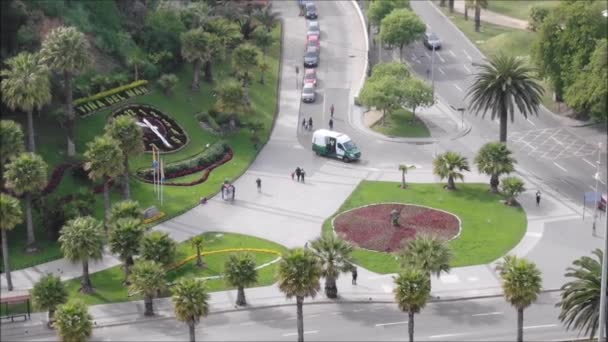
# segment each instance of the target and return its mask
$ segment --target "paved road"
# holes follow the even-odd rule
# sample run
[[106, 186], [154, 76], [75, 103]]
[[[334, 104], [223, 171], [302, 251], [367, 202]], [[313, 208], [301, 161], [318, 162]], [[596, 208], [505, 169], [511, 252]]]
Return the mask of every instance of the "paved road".
[[[516, 311], [501, 297], [495, 298], [437, 303], [431, 303], [419, 314], [415, 318], [415, 335], [417, 341], [505, 341], [514, 339], [516, 331]], [[305, 340], [312, 341], [407, 341], [407, 315], [399, 310], [395, 304], [323, 304], [321, 305], [304, 305], [304, 322]], [[197, 329], [197, 339], [203, 341], [237, 340], [242, 341], [289, 341], [297, 339], [295, 307], [289, 306], [211, 315], [201, 321]], [[163, 318], [158, 320], [94, 329], [93, 339], [101, 341], [120, 340], [127, 336], [138, 336], [138, 340], [157, 341], [186, 340], [188, 335], [186, 325], [171, 318]], [[561, 325], [554, 323], [559, 311], [553, 305], [559, 298], [554, 292], [541, 295], [538, 302], [525, 311], [524, 336], [527, 341], [547, 341], [577, 336], [575, 334], [566, 332]], [[55, 340], [54, 331], [42, 330], [27, 337], [26, 341]]]

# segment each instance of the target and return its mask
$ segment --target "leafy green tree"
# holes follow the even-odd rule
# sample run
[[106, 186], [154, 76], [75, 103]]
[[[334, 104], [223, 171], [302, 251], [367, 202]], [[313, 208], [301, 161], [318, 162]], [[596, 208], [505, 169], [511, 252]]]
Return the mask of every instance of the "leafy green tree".
[[419, 312], [425, 307], [430, 295], [431, 286], [430, 279], [424, 271], [411, 267], [407, 267], [399, 273], [398, 277], [394, 278], [395, 287], [394, 291], [395, 295], [395, 299], [399, 308], [403, 311], [408, 313], [408, 327], [409, 341], [414, 342], [414, 315]]
[[59, 240], [64, 257], [72, 262], [82, 262], [83, 270], [80, 291], [84, 293], [93, 293], [94, 291], [90, 278], [89, 269], [89, 261], [101, 260], [103, 256], [103, 252], [105, 237], [99, 221], [89, 216], [85, 217], [79, 217], [72, 220], [68, 221], [61, 231]]
[[524, 310], [535, 302], [542, 289], [542, 283], [541, 272], [534, 263], [523, 258], [519, 258], [515, 256], [507, 256], [498, 266], [503, 283], [502, 285], [505, 298], [517, 311], [517, 342], [523, 342], [523, 332]]
[[172, 93], [179, 82], [179, 78], [174, 74], [164, 74], [162, 75], [161, 75], [158, 81], [157, 81], [162, 90], [165, 95], [168, 95]]
[[524, 192], [526, 190], [523, 182], [520, 178], [513, 176], [509, 176], [511, 177], [506, 177], [502, 179], [502, 183], [501, 188], [503, 192], [507, 198], [507, 205], [515, 205], [517, 196]]
[[512, 157], [512, 153], [503, 142], [491, 142], [484, 144], [477, 154], [474, 161], [477, 166], [479, 172], [490, 176], [490, 183], [491, 191], [498, 194], [499, 177], [505, 174], [508, 174], [514, 171], [514, 165], [517, 161]]
[[197, 257], [196, 266], [200, 267], [204, 267], [204, 263], [202, 259], [201, 253], [203, 249], [204, 243], [205, 241], [203, 236], [202, 235], [198, 235], [198, 236], [193, 237], [190, 242], [191, 242], [191, 245], [195, 248], [197, 253]]
[[403, 164], [399, 164], [398, 168], [402, 173], [402, 181], [401, 188], [405, 189], [407, 187], [406, 183], [405, 176], [410, 169], [415, 169], [416, 167], [415, 165], [411, 165], [405, 164], [401, 163]]
[[178, 56], [180, 49], [180, 35], [188, 30], [180, 17], [180, 10], [172, 6], [166, 6], [150, 12], [146, 17], [146, 21], [141, 36], [145, 50], [153, 52], [167, 51], [173, 56]]
[[134, 256], [139, 254], [145, 231], [141, 221], [137, 219], [129, 218], [122, 218], [114, 221], [110, 221], [109, 237], [108, 241], [111, 252], [118, 255], [120, 259], [124, 264], [125, 279], [123, 283], [129, 286], [129, 277], [132, 265], [134, 264]]
[[382, 20], [396, 8], [410, 8], [409, 0], [392, 0], [390, 1], [372, 1], [369, 5], [367, 16], [370, 23], [379, 28]]
[[595, 258], [584, 256], [574, 261], [571, 266], [566, 269], [565, 277], [572, 279], [561, 287], [561, 300], [555, 305], [561, 309], [559, 316], [560, 321], [566, 324], [566, 329], [576, 329], [588, 336], [591, 341], [598, 331], [601, 287], [601, 278], [603, 254], [602, 250], [598, 248], [592, 252]]
[[28, 151], [35, 152], [33, 113], [34, 110], [39, 110], [45, 105], [51, 102], [51, 96], [50, 83], [48, 69], [40, 63], [39, 55], [27, 52], [23, 52], [15, 56], [6, 60], [8, 68], [0, 71], [1, 80], [0, 85], [1, 94], [3, 102], [12, 110], [19, 110], [27, 113]]
[[457, 152], [448, 151], [438, 155], [433, 161], [433, 173], [441, 178], [442, 180], [447, 178], [448, 182], [447, 189], [452, 190], [456, 189], [454, 178], [463, 180], [464, 176], [461, 172], [464, 171], [470, 171], [468, 160]]
[[55, 314], [55, 321], [53, 325], [56, 329], [61, 340], [65, 342], [79, 342], [86, 341], [92, 336], [93, 322], [93, 318], [89, 313], [86, 304], [80, 300], [73, 300], [59, 306]]
[[133, 73], [134, 81], [139, 81], [140, 70], [147, 62], [147, 56], [144, 51], [139, 48], [133, 48], [129, 53], [127, 57], [127, 65], [133, 68]]
[[433, 89], [428, 84], [421, 80], [417, 78], [411, 77], [406, 82], [405, 93], [404, 98], [405, 102], [412, 110], [412, 114], [415, 116], [417, 108], [421, 106], [430, 106], [434, 104], [435, 100], [434, 101]]
[[213, 15], [211, 6], [205, 2], [195, 2], [189, 4], [187, 8], [181, 12], [181, 16], [182, 20], [188, 29], [204, 28], [205, 24], [211, 19]]
[[400, 253], [401, 261], [402, 266], [416, 268], [425, 272], [429, 278], [433, 274], [438, 277], [443, 273], [449, 273], [451, 268], [450, 263], [453, 257], [450, 247], [445, 242], [434, 236], [421, 235], [417, 235], [415, 239], [409, 240], [407, 244]]
[[153, 300], [157, 293], [166, 287], [165, 271], [159, 263], [149, 260], [138, 260], [133, 267], [131, 277], [131, 283], [129, 290], [133, 293], [139, 293], [144, 296], [145, 316], [154, 316]]
[[207, 292], [204, 281], [191, 278], [185, 278], [176, 283], [172, 290], [173, 294], [172, 299], [175, 307], [174, 311], [177, 319], [186, 323], [189, 329], [190, 342], [194, 342], [196, 326], [199, 322], [201, 317], [207, 317], [209, 310], [209, 295]]
[[182, 45], [181, 53], [186, 61], [193, 63], [193, 80], [191, 86], [192, 90], [198, 90], [200, 86], [199, 76], [202, 63], [210, 62], [216, 54], [215, 50], [219, 49], [221, 43], [217, 36], [210, 33], [206, 32], [199, 28], [188, 31], [184, 33], [179, 37]]
[[223, 50], [231, 50], [241, 43], [243, 41], [243, 37], [240, 31], [238, 24], [227, 19], [222, 17], [216, 17], [207, 22], [205, 26], [205, 31], [212, 33], [217, 36], [220, 40]]
[[129, 158], [136, 157], [144, 153], [145, 149], [143, 142], [143, 131], [141, 127], [137, 125], [137, 121], [133, 117], [125, 115], [121, 115], [110, 120], [105, 127], [106, 134], [118, 142], [123, 156], [123, 166], [124, 196], [126, 200], [131, 198], [129, 179]]
[[87, 150], [84, 155], [86, 161], [83, 168], [88, 171], [89, 177], [93, 180], [103, 180], [104, 204], [104, 213], [103, 224], [107, 229], [107, 224], [110, 207], [109, 180], [124, 174], [124, 154], [120, 147], [120, 142], [106, 135], [96, 137], [93, 141], [87, 143]]
[[108, 221], [110, 223], [114, 222], [120, 219], [134, 219], [142, 221], [144, 220], [143, 212], [137, 201], [131, 200], [123, 200], [113, 204], [110, 210]]
[[24, 145], [24, 136], [21, 125], [11, 120], [0, 120], [0, 181], [2, 181], [4, 169], [9, 162], [25, 150]]
[[239, 253], [237, 254], [231, 254], [225, 264], [224, 269], [224, 278], [227, 284], [234, 287], [237, 287], [237, 294], [236, 305], [241, 306], [245, 306], [247, 305], [245, 293], [244, 289], [257, 283], [258, 279], [258, 275], [256, 267], [255, 259], [250, 253]]
[[67, 302], [68, 298], [68, 292], [64, 284], [59, 277], [52, 274], [48, 274], [44, 276], [36, 283], [31, 291], [31, 295], [35, 305], [37, 308], [48, 311], [48, 321], [47, 326], [52, 329], [53, 326], [55, 312], [58, 306]]
[[2, 256], [4, 264], [4, 274], [5, 272], [8, 291], [12, 291], [13, 287], [11, 275], [11, 270], [9, 257], [9, 253], [7, 231], [11, 231], [17, 225], [21, 223], [23, 218], [20, 204], [18, 200], [10, 196], [0, 192], [0, 229], [2, 240]]
[[4, 175], [6, 187], [13, 190], [18, 195], [25, 194], [26, 210], [27, 242], [27, 249], [30, 251], [36, 251], [36, 242], [33, 218], [32, 213], [32, 199], [33, 195], [43, 190], [47, 183], [47, 165], [40, 156], [30, 152], [19, 154], [8, 166]]
[[323, 270], [321, 265], [318, 259], [311, 250], [307, 250], [300, 248], [296, 248], [285, 253], [279, 263], [277, 272], [278, 284], [280, 291], [284, 293], [288, 299], [296, 297], [298, 342], [303, 342], [304, 338], [303, 315], [303, 305], [305, 297], [310, 297], [314, 298], [320, 289], [320, 280]]
[[405, 94], [405, 80], [390, 76], [386, 76], [377, 78], [372, 75], [372, 77], [366, 81], [359, 95], [359, 101], [366, 106], [375, 108], [382, 111], [382, 124], [385, 125], [386, 114], [398, 108], [402, 105]]
[[339, 238], [334, 233], [327, 233], [311, 242], [310, 246], [312, 250], [316, 255], [321, 263], [322, 271], [322, 275], [325, 279], [325, 293], [328, 298], [338, 298], [338, 291], [336, 282], [341, 273], [351, 272], [353, 261], [352, 255], [353, 247], [347, 242]]
[[272, 3], [268, 3], [268, 4], [261, 8], [254, 10], [253, 15], [254, 19], [258, 22], [265, 28], [267, 32], [270, 32], [275, 25], [279, 22], [279, 13], [273, 11], [272, 7]]
[[264, 27], [260, 26], [253, 32], [254, 39], [257, 45], [261, 48], [262, 54], [262, 59], [259, 66], [261, 71], [260, 83], [264, 85], [264, 73], [268, 70], [269, 66], [266, 62], [267, 49], [273, 44], [273, 40], [272, 36]]
[[251, 108], [245, 97], [245, 93], [244, 89], [239, 82], [233, 79], [227, 79], [221, 83], [216, 88], [216, 107], [219, 111], [236, 116], [246, 114], [251, 112]]
[[166, 232], [154, 231], [144, 235], [142, 243], [140, 253], [142, 259], [154, 261], [162, 265], [167, 265], [174, 261], [176, 254], [176, 243]]
[[238, 76], [241, 80], [246, 93], [246, 97], [248, 97], [247, 90], [251, 77], [249, 73], [256, 68], [257, 68], [260, 62], [260, 50], [256, 47], [248, 43], [245, 43], [240, 45], [233, 51], [232, 56], [232, 65]]
[[518, 57], [506, 55], [499, 55], [494, 57], [487, 63], [480, 66], [481, 70], [476, 76], [473, 84], [466, 95], [470, 100], [471, 110], [478, 112], [483, 111], [483, 118], [489, 110], [492, 120], [498, 116], [500, 120], [500, 142], [507, 142], [507, 119], [509, 115], [513, 123], [516, 108], [526, 119], [529, 114], [537, 114], [542, 99], [543, 89], [534, 76], [534, 69], [526, 65], [524, 60]]
[[75, 155], [76, 151], [75, 142], [75, 117], [73, 105], [73, 95], [72, 82], [75, 75], [82, 71], [89, 65], [91, 58], [89, 52], [90, 46], [84, 34], [74, 27], [67, 27], [61, 26], [54, 29], [48, 34], [43, 42], [40, 53], [42, 57], [41, 62], [49, 66], [50, 69], [63, 74], [65, 97], [65, 101], [66, 119], [65, 124], [67, 132], [67, 155], [71, 157]]
[[419, 17], [412, 11], [405, 8], [395, 9], [381, 20], [380, 38], [383, 43], [399, 46], [400, 54], [400, 60], [403, 61], [403, 47], [420, 38], [425, 33], [426, 27]]
[[387, 76], [394, 77], [401, 79], [407, 79], [411, 76], [409, 71], [406, 66], [402, 63], [398, 62], [390, 62], [386, 63], [380, 63], [374, 66], [372, 73], [371, 79], [373, 80], [383, 78]]

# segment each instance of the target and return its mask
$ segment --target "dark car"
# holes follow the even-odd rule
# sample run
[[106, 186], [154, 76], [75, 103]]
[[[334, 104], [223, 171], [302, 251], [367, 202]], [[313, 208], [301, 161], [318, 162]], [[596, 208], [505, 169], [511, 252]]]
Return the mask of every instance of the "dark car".
[[306, 8], [305, 17], [308, 19], [317, 19], [318, 16], [317, 13], [316, 5], [314, 3], [308, 2], [306, 4]]
[[423, 41], [424, 45], [429, 49], [433, 50], [433, 49], [437, 50], [441, 49], [441, 41], [438, 37], [438, 36], [433, 33], [429, 32], [426, 32], [424, 36]]
[[304, 55], [304, 66], [307, 67], [317, 67], [319, 62], [319, 49], [313, 46], [309, 46], [307, 49], [306, 53]]

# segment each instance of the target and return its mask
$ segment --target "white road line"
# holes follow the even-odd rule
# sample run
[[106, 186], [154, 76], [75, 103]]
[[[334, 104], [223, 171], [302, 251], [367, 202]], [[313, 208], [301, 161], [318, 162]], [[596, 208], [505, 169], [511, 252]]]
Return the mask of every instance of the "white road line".
[[563, 143], [559, 141], [552, 136], [549, 138], [551, 139], [557, 143], [558, 144], [563, 146]]
[[606, 185], [606, 183], [600, 179], [601, 180], [598, 180], [601, 184]]
[[468, 59], [471, 61], [473, 60], [471, 56], [465, 51], [467, 50], [462, 49], [462, 50]]
[[502, 312], [488, 312], [490, 313], [473, 314], [472, 317], [486, 316], [497, 315], [501, 315], [504, 313]]
[[563, 167], [555, 162], [553, 162], [554, 165], [559, 168], [565, 172], [567, 172], [567, 170]]
[[329, 313], [329, 315], [339, 315], [343, 313], [341, 312], [331, 312], [333, 313]]
[[457, 57], [455, 53], [451, 50], [448, 50], [448, 51], [453, 57]]
[[436, 53], [438, 57], [441, 61], [443, 63], [445, 63], [445, 61], [437, 51]]
[[526, 121], [533, 126], [536, 126], [532, 121], [527, 118], [526, 117]]
[[425, 54], [427, 58], [431, 58], [431, 57], [428, 52], [425, 51], [424, 54]]
[[306, 318], [312, 318], [320, 316], [320, 314], [310, 314], [312, 315], [303, 316]]
[[252, 325], [255, 323], [253, 322], [244, 322], [239, 324], [239, 325], [243, 326]]
[[[318, 330], [313, 330], [309, 331], [304, 331], [303, 334], [315, 334], [319, 332]], [[297, 332], [293, 333], [288, 333], [281, 335], [284, 337], [299, 335], [298, 334]]]
[[589, 185], [589, 188], [593, 190], [594, 191], [597, 189], [593, 186]]
[[444, 75], [447, 74], [439, 67], [438, 66], [438, 70]]
[[454, 84], [452, 84], [456, 89], [462, 92], [462, 90], [458, 85]]
[[467, 70], [468, 73], [471, 73], [471, 71], [467, 66], [463, 64], [464, 69]]
[[418, 59], [416, 59], [415, 62], [417, 62], [419, 64], [423, 63]]
[[354, 309], [353, 312], [359, 312], [364, 311], [364, 309]]
[[442, 339], [448, 337], [453, 337], [457, 336], [470, 335], [470, 333], [454, 333], [453, 334], [449, 334], [433, 335], [428, 337], [431, 339]]
[[591, 166], [595, 168], [596, 166], [595, 164], [591, 162], [584, 158], [582, 158], [582, 160]]
[[397, 325], [406, 324], [409, 322], [407, 321], [402, 321], [400, 322], [383, 323], [380, 323], [374, 325], [377, 327], [386, 326]]
[[556, 324], [546, 324], [546, 325], [528, 326], [527, 327], [525, 326], [523, 327], [524, 331], [526, 329], [534, 329], [545, 328], [554, 327], [558, 325]]

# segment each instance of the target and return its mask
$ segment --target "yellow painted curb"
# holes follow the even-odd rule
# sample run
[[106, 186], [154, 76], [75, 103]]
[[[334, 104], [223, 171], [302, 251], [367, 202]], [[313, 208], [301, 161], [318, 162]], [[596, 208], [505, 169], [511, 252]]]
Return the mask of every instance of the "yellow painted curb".
[[144, 225], [145, 224], [148, 224], [156, 221], [162, 218], [166, 215], [164, 212], [159, 212], [159, 214], [153, 217], [143, 220]]
[[[203, 252], [202, 251], [201, 256], [205, 256], [214, 254], [236, 252], [256, 252], [263, 253], [272, 254], [280, 256], [282, 253], [277, 251], [268, 249], [250, 248], [231, 248], [227, 249], [215, 250]], [[170, 271], [180, 267], [184, 265], [197, 257], [197, 254], [194, 254], [174, 264], [167, 266], [166, 271]]]

